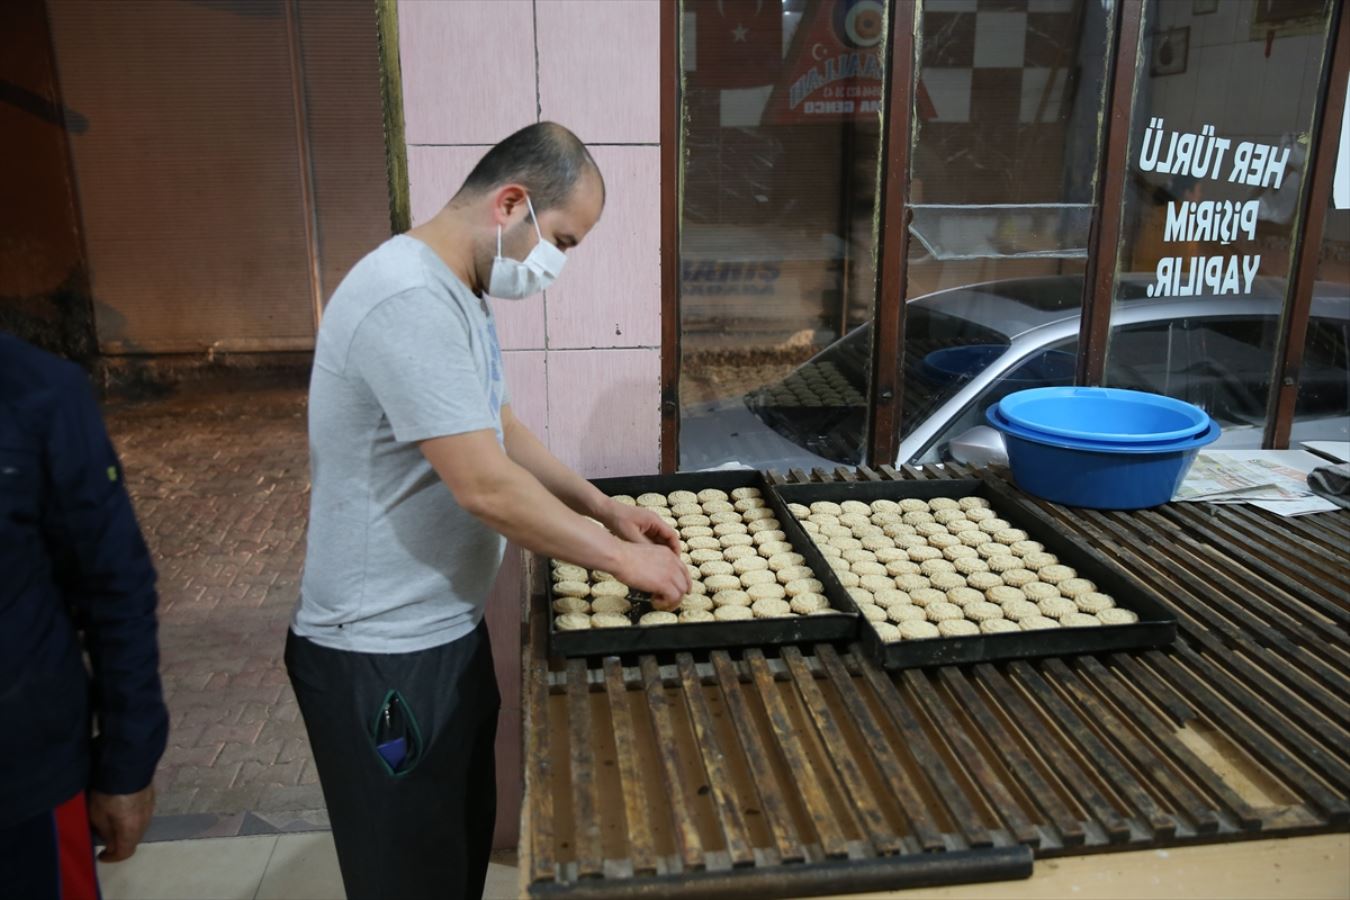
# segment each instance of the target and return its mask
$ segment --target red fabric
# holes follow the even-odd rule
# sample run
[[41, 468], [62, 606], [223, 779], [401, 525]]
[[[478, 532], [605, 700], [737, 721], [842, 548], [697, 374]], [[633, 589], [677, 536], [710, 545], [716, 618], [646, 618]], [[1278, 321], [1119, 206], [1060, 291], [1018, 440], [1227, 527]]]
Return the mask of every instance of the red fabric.
[[99, 900], [99, 895], [89, 819], [85, 796], [82, 791], [70, 800], [59, 806], [53, 812], [58, 848], [61, 900]]
[[706, 88], [737, 89], [773, 84], [777, 81], [782, 67], [782, 0], [701, 0], [684, 8], [695, 14], [696, 68], [690, 75], [691, 81]]

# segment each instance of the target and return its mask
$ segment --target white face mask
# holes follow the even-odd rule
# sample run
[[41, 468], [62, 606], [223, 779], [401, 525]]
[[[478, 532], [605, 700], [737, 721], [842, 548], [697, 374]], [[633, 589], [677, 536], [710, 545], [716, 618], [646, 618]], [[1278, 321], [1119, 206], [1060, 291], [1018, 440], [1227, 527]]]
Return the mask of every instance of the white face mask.
[[562, 271], [566, 258], [564, 253], [553, 244], [543, 239], [532, 205], [527, 195], [527, 203], [539, 240], [524, 261], [502, 256], [502, 227], [498, 225], [497, 250], [491, 270], [488, 294], [494, 298], [516, 300], [524, 298], [543, 291], [551, 285]]

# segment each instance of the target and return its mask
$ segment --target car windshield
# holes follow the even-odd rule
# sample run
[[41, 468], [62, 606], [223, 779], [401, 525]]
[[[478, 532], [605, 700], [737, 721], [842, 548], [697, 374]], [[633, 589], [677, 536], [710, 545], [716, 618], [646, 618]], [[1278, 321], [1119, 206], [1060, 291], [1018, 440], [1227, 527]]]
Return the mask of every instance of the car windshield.
[[[845, 464], [859, 464], [866, 441], [867, 415], [866, 374], [872, 352], [870, 324], [854, 330], [784, 378], [747, 395], [747, 406], [771, 428], [813, 454]], [[991, 328], [916, 302], [907, 310], [901, 434], [902, 438], [1007, 350], [1009, 337]]]

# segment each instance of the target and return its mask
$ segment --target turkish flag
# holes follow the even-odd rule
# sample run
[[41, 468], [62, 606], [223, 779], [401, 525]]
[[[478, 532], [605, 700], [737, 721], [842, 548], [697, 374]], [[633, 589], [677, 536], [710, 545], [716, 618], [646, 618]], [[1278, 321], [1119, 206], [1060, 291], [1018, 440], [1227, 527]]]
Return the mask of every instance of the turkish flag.
[[782, 5], [780, 0], [686, 0], [685, 16], [693, 16], [695, 64], [689, 75], [690, 81], [701, 87], [720, 89], [738, 89], [773, 84], [778, 80], [782, 66]]

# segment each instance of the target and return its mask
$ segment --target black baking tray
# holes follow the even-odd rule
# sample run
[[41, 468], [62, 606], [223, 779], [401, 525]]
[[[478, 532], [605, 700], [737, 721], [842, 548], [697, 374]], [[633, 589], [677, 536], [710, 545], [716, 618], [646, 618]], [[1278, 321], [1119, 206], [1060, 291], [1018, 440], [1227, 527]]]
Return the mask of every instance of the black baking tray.
[[[1050, 525], [1024, 507], [1025, 501], [1001, 482], [976, 478], [817, 483], [774, 486], [773, 490], [786, 503], [796, 503], [891, 500], [978, 496], [988, 500], [998, 515], [1026, 533], [1115, 599], [1118, 606], [1137, 612], [1140, 621], [1129, 625], [1077, 628], [884, 643], [866, 620], [860, 617], [860, 642], [871, 658], [886, 669], [966, 664], [999, 660], [1166, 647], [1175, 640], [1176, 618], [1165, 605], [1107, 559], [1087, 545]], [[831, 568], [821, 580], [838, 585]]]
[[674, 475], [621, 477], [593, 480], [593, 484], [609, 496], [625, 494], [635, 497], [648, 491], [666, 494], [679, 490], [719, 489], [728, 492], [741, 487], [757, 487], [773, 510], [790, 544], [803, 556], [825, 587], [825, 595], [838, 614], [727, 622], [684, 623], [661, 626], [637, 626], [639, 616], [653, 609], [647, 596], [636, 592], [630, 595], [632, 627], [559, 632], [555, 627], [552, 569], [546, 573], [546, 611], [549, 618], [549, 648], [552, 655], [567, 657], [601, 656], [753, 646], [852, 641], [858, 638], [860, 614], [856, 605], [837, 580], [827, 577], [831, 570], [815, 546], [762, 475], [756, 470], [732, 470], [728, 471], [679, 473]]

